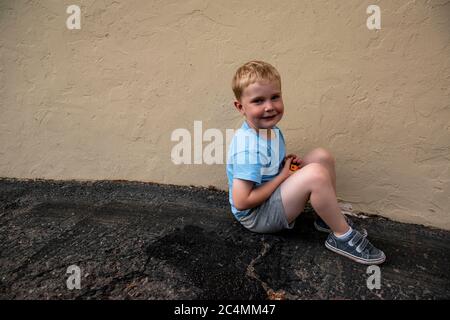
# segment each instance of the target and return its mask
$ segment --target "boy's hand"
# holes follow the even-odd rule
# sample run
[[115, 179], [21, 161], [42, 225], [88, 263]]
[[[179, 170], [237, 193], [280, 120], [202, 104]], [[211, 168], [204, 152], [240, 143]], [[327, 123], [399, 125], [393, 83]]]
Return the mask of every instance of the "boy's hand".
[[295, 172], [296, 171], [300, 169], [303, 165], [303, 160], [294, 154], [290, 154], [285, 157], [290, 157], [292, 158], [291, 167], [290, 165], [290, 170]]
[[280, 173], [280, 175], [283, 179], [284, 180], [286, 179], [296, 171], [289, 170], [292, 162], [294, 158], [286, 156], [284, 160], [284, 166]]
[[303, 163], [303, 160], [301, 158], [294, 154], [289, 154], [285, 157], [285, 161], [288, 157], [291, 157], [292, 159], [292, 163], [297, 165], [301, 167]]

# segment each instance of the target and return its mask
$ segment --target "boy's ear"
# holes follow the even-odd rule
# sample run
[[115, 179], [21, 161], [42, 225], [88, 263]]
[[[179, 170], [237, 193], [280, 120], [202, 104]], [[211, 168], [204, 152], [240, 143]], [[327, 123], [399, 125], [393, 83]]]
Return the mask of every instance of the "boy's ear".
[[234, 100], [234, 105], [237, 110], [241, 113], [243, 113], [243, 107], [241, 103], [237, 100]]

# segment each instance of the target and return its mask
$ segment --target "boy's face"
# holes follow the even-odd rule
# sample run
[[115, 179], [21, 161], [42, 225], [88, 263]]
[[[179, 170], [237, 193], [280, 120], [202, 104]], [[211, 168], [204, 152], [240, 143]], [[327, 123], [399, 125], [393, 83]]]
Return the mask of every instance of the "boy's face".
[[282, 118], [284, 110], [284, 106], [280, 88], [276, 82], [267, 82], [255, 82], [244, 89], [241, 99], [241, 101], [235, 100], [234, 104], [240, 113], [244, 115], [250, 127], [257, 129], [269, 129], [276, 125]]

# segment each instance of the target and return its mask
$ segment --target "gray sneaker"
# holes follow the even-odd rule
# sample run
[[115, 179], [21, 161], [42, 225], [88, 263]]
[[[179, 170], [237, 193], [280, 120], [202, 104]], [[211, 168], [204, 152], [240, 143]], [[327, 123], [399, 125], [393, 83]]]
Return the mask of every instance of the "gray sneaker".
[[353, 229], [352, 233], [345, 240], [341, 240], [336, 237], [333, 232], [330, 233], [325, 243], [326, 248], [337, 253], [353, 260], [357, 262], [362, 264], [373, 265], [380, 264], [384, 262], [386, 258], [384, 252], [378, 249], [371, 244], [367, 238], [362, 235], [359, 231]]
[[[326, 223], [318, 216], [317, 216], [315, 221], [314, 222], [314, 227], [319, 231], [327, 233], [331, 233], [332, 231]], [[351, 219], [344, 215], [345, 218], [349, 226], [353, 228], [354, 229], [355, 228], [355, 224], [354, 223]], [[364, 237], [367, 237], [368, 233], [366, 229], [362, 228], [361, 227], [361, 232]]]

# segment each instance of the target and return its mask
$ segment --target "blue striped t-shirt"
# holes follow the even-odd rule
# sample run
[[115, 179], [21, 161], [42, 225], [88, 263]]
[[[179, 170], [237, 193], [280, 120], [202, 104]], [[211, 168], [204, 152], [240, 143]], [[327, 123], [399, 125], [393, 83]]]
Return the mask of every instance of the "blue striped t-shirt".
[[[237, 178], [255, 182], [254, 187], [258, 186], [266, 182], [270, 181], [277, 176], [282, 168], [282, 163], [285, 156], [285, 143], [283, 135], [280, 129], [276, 125], [272, 129], [272, 135], [271, 140], [266, 140], [266, 138], [260, 135], [244, 121], [243, 125], [238, 129], [233, 138], [229, 148], [226, 167], [229, 189], [229, 200], [233, 214], [238, 220], [243, 217], [249, 214], [250, 209], [240, 211], [235, 208], [233, 204], [232, 193], [233, 179]], [[275, 131], [275, 137], [272, 136]]]

